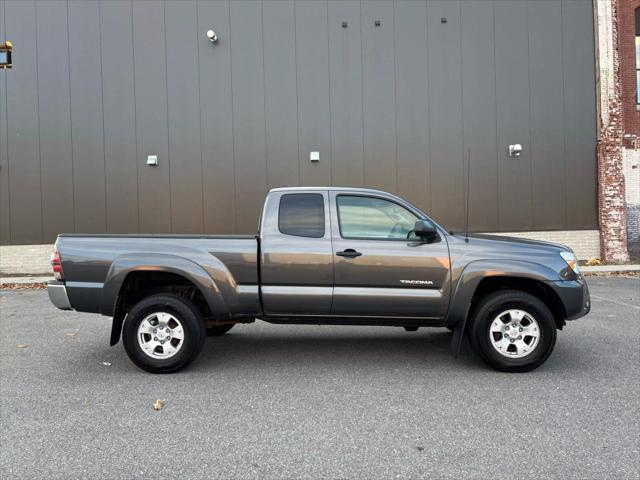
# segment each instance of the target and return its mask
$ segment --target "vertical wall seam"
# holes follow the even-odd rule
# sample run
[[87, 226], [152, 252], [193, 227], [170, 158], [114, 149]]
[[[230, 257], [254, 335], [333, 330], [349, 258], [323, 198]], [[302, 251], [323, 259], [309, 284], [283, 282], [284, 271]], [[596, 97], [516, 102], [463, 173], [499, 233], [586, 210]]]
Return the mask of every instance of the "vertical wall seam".
[[494, 104], [495, 126], [495, 140], [496, 162], [496, 190], [495, 194], [496, 198], [496, 210], [495, 215], [496, 227], [500, 227], [500, 188], [501, 184], [500, 179], [500, 147], [498, 141], [498, 110], [497, 87], [497, 74], [496, 51], [496, 33], [495, 10], [495, 0], [492, 0], [491, 4], [492, 10], [492, 28], [493, 50], [493, 69], [494, 91]]
[[[460, 63], [460, 96], [461, 106], [460, 111], [461, 131], [462, 153], [462, 161], [463, 167], [462, 171], [464, 187], [463, 209], [464, 215], [463, 222], [466, 234], [468, 230], [469, 206], [470, 186], [471, 178], [469, 175], [471, 164], [471, 153], [466, 151], [465, 130], [464, 101], [464, 64], [463, 60], [464, 52], [462, 33], [463, 29], [462, 22], [462, 1], [458, 0], [459, 8], [459, 29]], [[465, 162], [468, 158], [468, 163]], [[466, 180], [468, 176], [469, 181]]]
[[75, 187], [75, 167], [73, 133], [73, 121], [71, 83], [71, 71], [70, 40], [69, 4], [69, 0], [67, 0], [66, 5], [67, 27], [67, 53], [69, 61], [68, 76], [69, 100], [70, 142], [71, 140], [71, 163], [72, 197], [73, 204], [72, 204], [73, 230], [77, 232], [76, 214], [75, 203], [76, 198]]
[[38, 136], [38, 158], [40, 167], [39, 170], [39, 176], [40, 190], [39, 194], [40, 198], [40, 242], [44, 242], [44, 210], [43, 205], [42, 160], [41, 135], [40, 106], [39, 83], [39, 72], [38, 49], [38, 25], [37, 21], [38, 17], [38, 4], [34, 2], [34, 17], [35, 39], [35, 65], [36, 75], [35, 73], [36, 81], [36, 109]]
[[167, 47], [167, 38], [166, 15], [166, 0], [163, 3], [164, 44], [165, 68], [165, 82], [166, 104], [166, 117], [167, 159], [169, 178], [169, 216], [170, 232], [173, 232], [173, 220], [172, 213], [173, 209], [172, 200], [172, 180], [170, 144], [171, 144], [170, 135], [169, 101], [168, 82], [168, 70]]
[[237, 232], [238, 219], [237, 218], [238, 214], [237, 197], [237, 174], [235, 148], [235, 130], [234, 99], [233, 76], [232, 34], [231, 15], [231, 8], [230, 1], [227, 0], [227, 6], [229, 26], [229, 63], [231, 94], [231, 110], [232, 156], [234, 171], [234, 232]]
[[269, 163], [268, 146], [267, 123], [266, 90], [265, 67], [264, 42], [264, 1], [260, 0], [260, 16], [261, 36], [262, 70], [263, 105], [264, 135], [264, 149], [265, 171], [265, 185], [267, 192], [270, 186], [269, 177]]
[[399, 193], [399, 168], [398, 145], [398, 108], [397, 73], [397, 63], [396, 40], [396, 1], [393, 0], [392, 5], [392, 46], [394, 65], [394, 124], [395, 156], [395, 189], [396, 193]]
[[334, 184], [333, 173], [333, 141], [332, 118], [331, 88], [331, 64], [329, 20], [329, 7], [328, 0], [324, 2], [326, 6], [327, 34], [327, 48], [328, 70], [328, 83], [329, 117], [329, 160], [330, 176], [329, 176], [331, 184]]
[[426, 1], [425, 10], [425, 33], [426, 43], [425, 47], [426, 61], [426, 75], [427, 79], [426, 86], [426, 96], [427, 130], [426, 134], [428, 144], [425, 152], [427, 156], [425, 163], [428, 168], [427, 181], [429, 186], [428, 197], [428, 210], [432, 210], [432, 161], [431, 148], [432, 144], [431, 133], [430, 96], [430, 89], [429, 74], [430, 68], [429, 61], [430, 57], [429, 52], [429, 11], [429, 3]]
[[301, 182], [301, 169], [300, 146], [300, 128], [299, 123], [300, 119], [299, 110], [300, 105], [299, 100], [299, 84], [298, 77], [299, 75], [297, 58], [298, 56], [297, 27], [296, 6], [296, 2], [294, 0], [293, 4], [294, 10], [294, 48], [295, 50], [294, 55], [294, 59], [296, 74], [296, 114], [297, 136], [297, 147], [298, 151], [297, 155], [298, 181], [299, 186]]
[[529, 224], [528, 228], [533, 229], [534, 225], [533, 194], [534, 189], [533, 174], [534, 170], [533, 165], [534, 152], [533, 145], [534, 136], [533, 135], [533, 129], [532, 106], [533, 105], [532, 96], [531, 67], [531, 54], [529, 16], [529, 3], [527, 0], [526, 5], [526, 13], [525, 11], [527, 30], [527, 58], [528, 80], [527, 80], [529, 92], [529, 147], [530, 153], [528, 165], [529, 164], [530, 199]]
[[134, 15], [133, 0], [130, 0], [131, 12], [131, 33], [132, 55], [133, 94], [134, 118], [134, 135], [135, 147], [134, 164], [136, 168], [136, 199], [137, 221], [137, 231], [141, 232], [140, 215], [140, 186], [139, 163], [138, 159], [139, 157], [138, 146], [137, 123], [137, 107], [136, 90], [135, 46], [134, 23]]
[[199, 129], [198, 133], [199, 137], [201, 168], [201, 219], [201, 232], [204, 233], [206, 229], [205, 206], [205, 180], [204, 157], [204, 152], [202, 138], [202, 116], [201, 93], [201, 84], [200, 79], [201, 75], [200, 60], [200, 42], [198, 36], [199, 27], [198, 23], [199, 13], [199, 3], [194, 1], [195, 11], [195, 24], [194, 33], [196, 44], [197, 66], [197, 84], [199, 123]]
[[360, 66], [361, 88], [361, 108], [362, 130], [362, 177], [361, 186], [366, 186], [366, 176], [365, 143], [365, 123], [364, 119], [365, 115], [364, 100], [364, 51], [363, 32], [362, 9], [362, 0], [359, 1], [360, 16], [360, 40], [361, 62]]
[[567, 228], [569, 227], [567, 220], [568, 220], [568, 189], [567, 162], [566, 155], [567, 151], [566, 124], [566, 99], [565, 94], [566, 90], [565, 85], [566, 80], [565, 75], [566, 70], [564, 62], [564, 0], [560, 1], [560, 53], [562, 77], [562, 119], [563, 141], [563, 150], [562, 157], [564, 176], [564, 193], [563, 225]]
[[107, 177], [106, 154], [105, 121], [104, 120], [104, 93], [103, 70], [102, 39], [102, 27], [101, 6], [101, 2], [98, 2], [98, 25], [100, 60], [100, 81], [101, 103], [102, 125], [103, 162], [104, 198], [105, 211], [104, 218], [104, 225], [105, 231], [109, 232], [108, 209]]
[[[5, 80], [4, 84], [5, 94], [5, 133], [7, 141], [5, 146], [7, 166], [7, 184], [8, 188], [7, 195], [7, 208], [9, 232], [9, 243], [12, 243], [13, 239], [12, 235], [11, 210], [11, 199], [10, 190], [11, 180], [10, 171], [9, 148], [8, 146], [9, 142], [9, 131], [8, 126], [9, 122], [8, 109], [8, 80], [7, 69], [4, 70]], [[6, 41], [6, 1], [2, 1], [3, 16], [2, 18], [3, 22], [3, 30]]]

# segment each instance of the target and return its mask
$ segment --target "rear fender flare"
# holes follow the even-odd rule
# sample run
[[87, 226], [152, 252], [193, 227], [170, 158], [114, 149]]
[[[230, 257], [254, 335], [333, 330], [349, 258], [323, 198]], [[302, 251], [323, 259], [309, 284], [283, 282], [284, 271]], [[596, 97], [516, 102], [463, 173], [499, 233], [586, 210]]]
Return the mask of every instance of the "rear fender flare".
[[[192, 261], [178, 256], [166, 254], [135, 254], [125, 254], [115, 259], [110, 268], [103, 287], [101, 303], [101, 314], [113, 317], [113, 321], [110, 344], [114, 345], [118, 342], [122, 325], [126, 314], [116, 307], [121, 289], [127, 276], [134, 272], [163, 272], [172, 273], [183, 277], [195, 285], [203, 295], [211, 311], [218, 318], [225, 319], [230, 318], [230, 311], [224, 300], [222, 293], [211, 276], [203, 267]], [[214, 258], [212, 259], [221, 265], [212, 265], [226, 272], [226, 267]]]

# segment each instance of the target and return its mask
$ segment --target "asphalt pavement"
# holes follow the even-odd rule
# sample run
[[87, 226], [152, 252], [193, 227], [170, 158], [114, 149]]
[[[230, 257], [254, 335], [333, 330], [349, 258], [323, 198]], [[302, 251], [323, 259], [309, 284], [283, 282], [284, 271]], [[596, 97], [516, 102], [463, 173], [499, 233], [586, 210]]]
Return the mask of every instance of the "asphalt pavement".
[[[110, 318], [56, 310], [42, 290], [0, 290], [0, 479], [78, 478], [180, 478], [502, 478], [640, 479], [640, 278], [590, 278], [593, 307], [591, 315], [569, 324], [558, 336], [555, 352], [541, 368], [523, 375], [494, 372], [468, 351], [455, 360], [449, 352], [450, 333], [445, 330], [424, 328], [412, 333], [393, 327], [282, 326], [260, 323], [238, 326], [223, 337], [208, 339], [202, 357], [185, 371], [171, 375], [151, 375], [135, 368], [120, 345], [109, 347]], [[152, 406], [158, 398], [166, 401], [158, 412]]]

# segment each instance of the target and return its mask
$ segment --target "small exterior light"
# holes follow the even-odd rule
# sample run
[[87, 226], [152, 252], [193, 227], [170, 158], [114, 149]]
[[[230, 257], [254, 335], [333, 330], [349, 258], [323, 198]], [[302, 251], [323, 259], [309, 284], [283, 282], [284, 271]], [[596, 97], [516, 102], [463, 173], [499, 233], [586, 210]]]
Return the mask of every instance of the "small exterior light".
[[218, 41], [218, 37], [216, 33], [212, 30], [211, 29], [207, 31], [206, 35], [210, 42], [215, 43]]

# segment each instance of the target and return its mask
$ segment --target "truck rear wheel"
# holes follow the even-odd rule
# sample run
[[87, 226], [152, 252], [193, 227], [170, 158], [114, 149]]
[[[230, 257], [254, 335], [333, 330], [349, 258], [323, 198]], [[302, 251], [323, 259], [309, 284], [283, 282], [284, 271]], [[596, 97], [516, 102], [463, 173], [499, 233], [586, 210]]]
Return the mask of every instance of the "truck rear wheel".
[[226, 324], [222, 325], [215, 325], [206, 327], [206, 335], [210, 337], [215, 336], [219, 336], [223, 335], [229, 331], [229, 330], [235, 326], [235, 324]]
[[475, 311], [469, 333], [472, 346], [488, 365], [498, 370], [508, 372], [523, 372], [533, 370], [545, 362], [552, 352], [556, 341], [556, 325], [552, 313], [540, 299], [525, 292], [513, 290], [506, 290], [491, 294], [481, 301]]
[[154, 373], [171, 373], [181, 370], [198, 357], [204, 345], [205, 335], [205, 327], [200, 313], [193, 303], [184, 298], [172, 295], [159, 294], [148, 297], [136, 304], [127, 315], [123, 328], [123, 341], [124, 347], [129, 357], [139, 368]]

